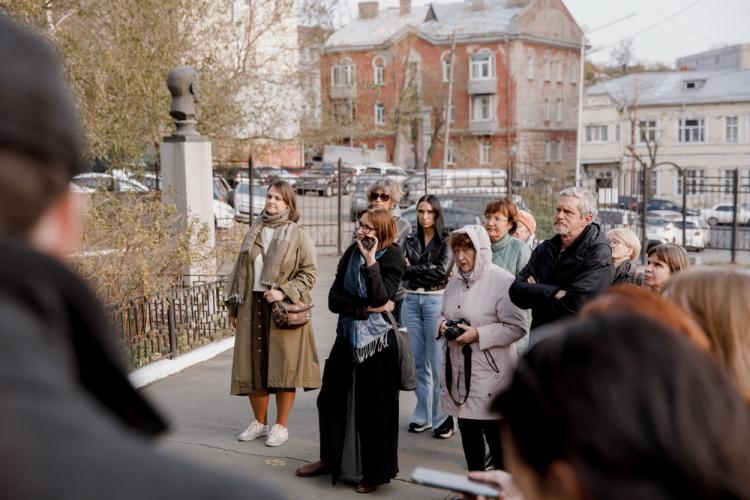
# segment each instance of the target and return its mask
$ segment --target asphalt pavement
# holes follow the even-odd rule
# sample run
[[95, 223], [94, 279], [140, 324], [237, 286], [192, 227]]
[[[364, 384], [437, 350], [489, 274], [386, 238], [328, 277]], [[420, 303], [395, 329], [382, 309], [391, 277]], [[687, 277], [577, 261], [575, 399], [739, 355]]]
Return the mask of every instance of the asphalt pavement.
[[[319, 391], [298, 391], [294, 409], [289, 420], [289, 441], [281, 447], [265, 447], [263, 438], [249, 442], [239, 442], [236, 437], [252, 420], [248, 398], [228, 395], [232, 354], [231, 350], [214, 358], [159, 381], [143, 389], [144, 393], [171, 421], [171, 431], [158, 443], [161, 448], [176, 455], [239, 475], [251, 474], [272, 485], [290, 499], [335, 498], [362, 498], [351, 485], [340, 483], [333, 486], [329, 475], [312, 478], [299, 478], [294, 475], [295, 468], [318, 459], [319, 445], [316, 400]], [[415, 485], [408, 480], [416, 466], [425, 466], [463, 474], [465, 465], [458, 433], [448, 440], [434, 439], [429, 431], [419, 434], [406, 433], [409, 416], [415, 404], [414, 392], [402, 392], [400, 406], [399, 464], [400, 472], [395, 480], [367, 496], [374, 498], [446, 499], [450, 492]], [[335, 337], [336, 316], [327, 310], [327, 294], [333, 279], [338, 258], [320, 254], [318, 282], [312, 293], [314, 305], [313, 322], [321, 366], [327, 357]], [[275, 420], [275, 404], [272, 400], [269, 410], [269, 422]]]

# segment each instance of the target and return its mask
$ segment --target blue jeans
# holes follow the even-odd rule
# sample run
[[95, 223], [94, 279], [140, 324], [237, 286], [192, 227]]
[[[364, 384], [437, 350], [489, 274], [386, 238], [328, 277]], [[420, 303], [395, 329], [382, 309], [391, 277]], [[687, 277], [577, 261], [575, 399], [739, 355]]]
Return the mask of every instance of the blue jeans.
[[443, 423], [448, 415], [440, 409], [440, 397], [441, 393], [440, 378], [440, 371], [443, 365], [444, 340], [436, 340], [437, 330], [437, 319], [440, 314], [442, 302], [442, 294], [429, 294], [407, 293], [401, 311], [401, 322], [408, 329], [416, 368], [416, 378], [417, 386], [416, 390], [417, 404], [410, 418], [410, 422], [420, 424], [427, 424], [436, 427]]

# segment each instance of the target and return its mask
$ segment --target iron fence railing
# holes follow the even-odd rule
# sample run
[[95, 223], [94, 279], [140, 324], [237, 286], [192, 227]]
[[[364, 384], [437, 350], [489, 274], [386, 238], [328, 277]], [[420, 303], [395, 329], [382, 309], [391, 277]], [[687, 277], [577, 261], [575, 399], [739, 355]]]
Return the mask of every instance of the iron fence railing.
[[130, 368], [136, 368], [163, 358], [171, 358], [197, 347], [230, 335], [227, 312], [223, 300], [223, 290], [226, 277], [214, 277], [209, 281], [194, 281], [192, 286], [174, 289], [164, 294], [153, 297], [137, 297], [116, 305], [109, 310], [115, 332], [123, 347], [127, 363]]

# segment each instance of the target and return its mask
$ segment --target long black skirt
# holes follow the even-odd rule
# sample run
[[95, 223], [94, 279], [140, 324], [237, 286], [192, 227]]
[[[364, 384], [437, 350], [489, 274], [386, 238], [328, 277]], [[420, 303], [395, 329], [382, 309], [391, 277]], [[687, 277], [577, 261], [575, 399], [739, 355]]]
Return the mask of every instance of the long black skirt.
[[321, 390], [317, 400], [319, 420], [321, 459], [331, 470], [334, 484], [341, 475], [349, 407], [349, 393], [354, 379], [354, 419], [359, 445], [362, 478], [360, 483], [370, 486], [387, 483], [399, 473], [397, 456], [399, 419], [399, 374], [398, 355], [395, 336], [392, 331], [387, 335], [388, 347], [359, 364], [355, 364], [351, 346], [346, 342], [336, 341], [325, 365]]

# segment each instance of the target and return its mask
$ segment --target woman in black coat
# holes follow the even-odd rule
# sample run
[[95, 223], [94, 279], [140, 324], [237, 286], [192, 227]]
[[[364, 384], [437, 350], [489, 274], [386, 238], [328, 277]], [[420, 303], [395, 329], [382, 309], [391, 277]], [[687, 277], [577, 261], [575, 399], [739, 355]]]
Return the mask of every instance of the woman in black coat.
[[325, 366], [321, 391], [318, 398], [321, 461], [300, 468], [295, 473], [302, 477], [331, 473], [335, 483], [339, 478], [356, 483], [358, 492], [367, 493], [388, 482], [398, 474], [397, 460], [400, 370], [395, 334], [391, 325], [395, 296], [405, 269], [404, 258], [398, 246], [394, 244], [397, 236], [396, 227], [392, 215], [386, 210], [370, 209], [364, 212], [357, 223], [356, 239], [340, 260], [334, 282], [329, 293], [329, 309], [339, 315], [336, 340]]

